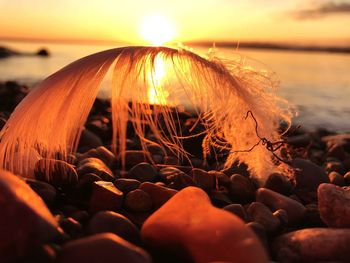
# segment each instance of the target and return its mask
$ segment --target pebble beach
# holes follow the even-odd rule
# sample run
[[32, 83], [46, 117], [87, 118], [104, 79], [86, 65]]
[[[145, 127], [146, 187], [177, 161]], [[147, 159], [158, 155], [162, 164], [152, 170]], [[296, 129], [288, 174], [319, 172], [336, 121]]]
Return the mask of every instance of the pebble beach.
[[[295, 173], [291, 175], [271, 173], [265, 182], [260, 182], [249, 172], [244, 164], [224, 168], [225, 152], [217, 159], [209, 157], [205, 162], [202, 155], [201, 137], [194, 137], [183, 141], [185, 149], [192, 155], [189, 160], [179, 158], [163, 148], [153, 137], [150, 131], [146, 136], [150, 141], [147, 145], [147, 151], [143, 150], [130, 124], [128, 131], [127, 150], [125, 154], [125, 169], [121, 168], [120, 157], [111, 152], [111, 114], [109, 100], [96, 99], [81, 137], [77, 153], [71, 155], [68, 161], [58, 159], [41, 159], [36, 163], [35, 178], [20, 178], [6, 171], [0, 171], [0, 262], [97, 262], [279, 262], [283, 263], [300, 262], [350, 262], [350, 134], [340, 134], [324, 129], [312, 130], [294, 129], [285, 138], [289, 155], [289, 164]], [[1, 82], [0, 87], [0, 129], [4, 126], [12, 111], [30, 90], [27, 86], [13, 82]], [[183, 135], [190, 134], [191, 128], [197, 119], [195, 115], [184, 111], [179, 114]], [[44, 170], [48, 164], [54, 168], [48, 178]], [[204, 128], [198, 125], [195, 132], [199, 132]]]

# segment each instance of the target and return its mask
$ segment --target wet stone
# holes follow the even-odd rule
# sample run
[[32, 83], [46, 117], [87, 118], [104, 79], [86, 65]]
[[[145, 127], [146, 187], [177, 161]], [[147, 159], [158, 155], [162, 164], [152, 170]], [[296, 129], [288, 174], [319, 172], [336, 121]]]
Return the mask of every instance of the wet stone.
[[[343, 174], [345, 173], [345, 169], [343, 165], [340, 161], [330, 161], [325, 164], [325, 171], [326, 169], [327, 173], [329, 173], [333, 171], [338, 172], [338, 173]], [[328, 182], [323, 182], [326, 183]]]
[[345, 185], [350, 186], [350, 171], [348, 172], [344, 175], [344, 179]]
[[268, 251], [268, 240], [266, 231], [264, 227], [264, 226], [257, 222], [250, 222], [245, 225], [250, 228], [255, 234], [258, 238], [261, 243], [265, 248], [266, 251]]
[[68, 234], [72, 237], [77, 237], [81, 235], [82, 233], [82, 225], [76, 220], [70, 217], [66, 218], [62, 217], [60, 217], [59, 223], [62, 229]]
[[88, 231], [90, 234], [107, 233], [113, 233], [128, 241], [132, 243], [140, 243], [140, 236], [139, 231], [137, 228], [129, 219], [122, 215], [111, 211], [101, 211], [94, 215], [91, 219], [88, 224]]
[[208, 192], [213, 189], [215, 188], [215, 177], [211, 174], [207, 172], [204, 170], [198, 168], [194, 168], [190, 173], [190, 175], [193, 179], [197, 186]]
[[283, 209], [287, 212], [289, 221], [292, 224], [299, 222], [303, 219], [304, 215], [305, 215], [306, 209], [302, 204], [290, 198], [268, 189], [264, 188], [259, 188], [256, 195], [256, 201], [259, 202], [263, 203], [270, 208], [272, 212], [273, 212], [279, 209]]
[[230, 185], [231, 181], [230, 182], [230, 177], [225, 174], [222, 172], [214, 170], [212, 170], [207, 172], [213, 176], [214, 176], [215, 180], [219, 186], [224, 186], [226, 187]]
[[167, 181], [173, 177], [179, 174], [185, 174], [184, 172], [177, 168], [172, 166], [168, 166], [161, 168], [159, 171], [159, 176], [163, 181]]
[[56, 196], [56, 189], [51, 185], [47, 183], [33, 179], [26, 178], [25, 181], [45, 202], [47, 205], [51, 205], [55, 202]]
[[78, 181], [78, 176], [74, 166], [64, 161], [52, 159], [42, 159], [37, 162], [34, 173], [37, 179], [42, 181], [47, 182], [57, 187], [69, 188], [75, 186]]
[[280, 222], [282, 226], [288, 225], [288, 216], [287, 212], [283, 209], [279, 209], [277, 210], [273, 213], [273, 217], [274, 216], [279, 219]]
[[80, 155], [79, 159], [82, 160], [87, 158], [91, 158], [91, 157], [100, 159], [102, 161], [111, 169], [113, 168], [116, 162], [116, 158], [114, 154], [106, 148], [104, 146], [100, 146], [98, 147], [90, 150]]
[[232, 204], [232, 202], [230, 198], [228, 196], [228, 191], [224, 190], [212, 190], [210, 193], [210, 198], [214, 206], [219, 207], [221, 208], [226, 206]]
[[167, 181], [169, 181], [170, 182], [168, 186], [168, 187], [176, 190], [180, 190], [189, 186], [195, 186], [196, 184], [192, 178], [188, 175], [182, 172], [182, 173], [173, 174], [167, 177]]
[[[100, 137], [99, 137], [95, 134], [87, 129], [84, 129], [81, 134], [79, 144], [78, 149], [85, 151], [90, 149], [92, 148], [96, 148], [103, 145], [103, 143]], [[81, 152], [80, 150], [79, 152]]]
[[349, 244], [350, 242], [350, 229], [320, 228], [310, 228], [291, 232], [280, 236], [274, 239], [272, 246], [272, 250], [278, 262], [284, 263], [295, 262], [350, 262]]
[[141, 182], [135, 179], [132, 179], [120, 178], [114, 181], [114, 185], [125, 194], [126, 194], [131, 191], [138, 189], [141, 183]]
[[[140, 163], [144, 162], [148, 160], [146, 152], [139, 150], [126, 150], [125, 153], [124, 157], [125, 159], [125, 163], [126, 167], [132, 167]], [[119, 154], [118, 160], [122, 160], [121, 154], [120, 156]]]
[[249, 203], [254, 200], [255, 196], [255, 192], [256, 190], [255, 186], [250, 179], [239, 174], [234, 174], [230, 177], [231, 183], [229, 188], [229, 192], [231, 200], [238, 203], [245, 204]]
[[108, 262], [117, 262], [140, 263], [151, 263], [151, 259], [147, 252], [112, 233], [103, 233], [71, 241], [62, 246], [62, 249], [60, 255], [60, 263], [85, 262], [93, 263]]
[[149, 194], [142, 190], [138, 189], [137, 189], [130, 192], [126, 195], [125, 202], [125, 207], [131, 211], [138, 212], [146, 212], [151, 211], [153, 207], [152, 200]]
[[178, 192], [178, 191], [156, 184], [154, 184], [149, 182], [145, 182], [141, 184], [139, 188], [145, 192], [148, 193], [152, 200], [153, 208], [157, 209], [163, 205], [165, 203]]
[[97, 181], [102, 181], [102, 179], [97, 175], [93, 173], [87, 173], [79, 176], [78, 182], [76, 186], [76, 189], [79, 189], [77, 190], [82, 191], [88, 194], [90, 194], [92, 190], [93, 183]]
[[272, 173], [274, 174], [270, 174], [265, 183], [265, 188], [269, 189], [284, 195], [289, 195], [292, 191], [293, 187], [292, 184], [288, 178], [288, 177], [278, 173]]
[[269, 208], [262, 203], [258, 202], [254, 202], [252, 203], [251, 203], [247, 210], [248, 215], [252, 218], [254, 222], [256, 222], [260, 224], [264, 227], [267, 232], [274, 232], [280, 227], [280, 223], [279, 219], [275, 217], [272, 213]]
[[350, 227], [350, 190], [330, 184], [321, 184], [318, 189], [318, 205], [321, 218], [329, 227]]
[[338, 172], [332, 171], [334, 172], [330, 172], [328, 175], [330, 182], [331, 183], [335, 185], [342, 186], [346, 185], [345, 184], [344, 177], [340, 174]]
[[91, 157], [90, 157], [80, 161], [78, 165], [77, 171], [79, 175], [80, 176], [88, 173], [92, 173], [98, 176], [104, 180], [105, 181], [112, 181], [116, 180], [112, 172], [105, 163], [101, 160], [97, 158]]
[[246, 222], [248, 221], [248, 217], [246, 212], [242, 205], [240, 204], [231, 204], [224, 207], [223, 208], [224, 210], [229, 211], [229, 212], [234, 214], [240, 218], [244, 221]]
[[135, 179], [141, 182], [151, 182], [155, 181], [158, 173], [155, 167], [152, 165], [148, 163], [143, 162], [136, 165], [131, 168], [128, 173], [128, 178]]
[[93, 183], [93, 189], [91, 198], [90, 203], [90, 211], [93, 212], [97, 212], [103, 210], [110, 210], [115, 211], [120, 209], [122, 205], [123, 201], [123, 193], [112, 184], [114, 183], [103, 181], [98, 181]]

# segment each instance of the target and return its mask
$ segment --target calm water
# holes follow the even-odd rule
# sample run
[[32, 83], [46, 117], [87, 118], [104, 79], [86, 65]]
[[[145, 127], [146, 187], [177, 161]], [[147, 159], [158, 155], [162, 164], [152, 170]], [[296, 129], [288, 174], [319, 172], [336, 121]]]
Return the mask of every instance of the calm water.
[[[241, 49], [238, 55], [235, 49], [219, 49], [219, 54], [229, 58], [242, 58], [246, 60], [246, 64], [273, 72], [280, 83], [279, 94], [295, 105], [299, 112], [299, 116], [294, 120], [306, 128], [322, 127], [338, 131], [350, 131], [350, 55], [338, 54], [277, 51], [271, 51], [247, 49]], [[45, 78], [67, 64], [83, 56], [114, 47], [108, 46], [70, 45], [56, 44], [49, 44], [5, 42], [0, 42], [0, 46], [4, 45], [25, 52], [34, 52], [43, 47], [47, 47], [52, 54], [49, 58], [34, 57], [13, 57], [0, 60], [0, 81], [9, 80], [15, 80], [25, 83], [33, 84]], [[207, 50], [194, 48], [195, 52], [203, 53]]]

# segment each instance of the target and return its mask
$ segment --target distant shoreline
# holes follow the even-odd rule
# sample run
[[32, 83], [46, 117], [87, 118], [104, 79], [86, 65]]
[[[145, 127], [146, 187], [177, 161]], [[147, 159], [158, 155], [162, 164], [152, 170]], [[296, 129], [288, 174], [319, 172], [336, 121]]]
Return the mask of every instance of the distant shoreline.
[[350, 54], [350, 47], [328, 46], [318, 46], [302, 45], [284, 44], [256, 42], [221, 42], [199, 41], [194, 41], [190, 42], [186, 42], [186, 45], [192, 46], [213, 47], [213, 45], [219, 48], [230, 48], [241, 49], [239, 48], [246, 49], [257, 49], [272, 50], [295, 51], [319, 52], [336, 53], [341, 53]]

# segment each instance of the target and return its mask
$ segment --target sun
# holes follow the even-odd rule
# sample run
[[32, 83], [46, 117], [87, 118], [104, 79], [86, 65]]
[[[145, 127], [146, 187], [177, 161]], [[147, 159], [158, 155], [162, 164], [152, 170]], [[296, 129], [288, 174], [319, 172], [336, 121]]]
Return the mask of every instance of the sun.
[[167, 17], [160, 15], [150, 15], [143, 18], [141, 26], [140, 33], [143, 39], [149, 43], [155, 46], [159, 46], [164, 44], [174, 39], [176, 34], [176, 30], [175, 26]]

